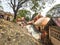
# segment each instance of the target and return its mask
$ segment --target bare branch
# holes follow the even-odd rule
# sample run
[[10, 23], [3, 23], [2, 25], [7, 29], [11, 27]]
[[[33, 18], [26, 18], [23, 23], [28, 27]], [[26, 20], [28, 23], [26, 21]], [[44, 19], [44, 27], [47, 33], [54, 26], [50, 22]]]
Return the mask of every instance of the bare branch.
[[18, 5], [17, 8], [19, 8], [23, 6], [21, 5], [29, 0], [23, 0], [25, 1], [21, 1]]
[[21, 8], [23, 3], [27, 2], [29, 0], [17, 0], [17, 3], [16, 0], [10, 0], [10, 4], [9, 4], [13, 10], [14, 14], [14, 19], [16, 19], [17, 13], [19, 9], [20, 8]]
[[12, 0], [10, 0], [11, 5], [13, 6], [13, 4]]
[[12, 9], [14, 7], [9, 3], [7, 4], [9, 4]]
[[21, 2], [20, 5], [21, 5], [29, 0], [25, 0]]
[[19, 2], [18, 0], [18, 4], [16, 10], [17, 11], [19, 11], [17, 10], [23, 6], [21, 5], [29, 0], [23, 0], [25, 1], [20, 0]]

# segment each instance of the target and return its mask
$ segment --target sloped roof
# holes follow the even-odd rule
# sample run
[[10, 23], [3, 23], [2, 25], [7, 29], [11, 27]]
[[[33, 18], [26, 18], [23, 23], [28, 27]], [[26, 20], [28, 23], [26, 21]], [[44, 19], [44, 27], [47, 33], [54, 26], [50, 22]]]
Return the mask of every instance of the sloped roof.
[[0, 10], [0, 15], [4, 15], [4, 11], [2, 10]]
[[40, 14], [36, 15], [33, 19], [35, 23], [39, 18], [44, 17]]
[[39, 18], [34, 24], [38, 26], [44, 26], [49, 22], [50, 18], [48, 17], [41, 17], [43, 18]]
[[10, 12], [5, 12], [2, 10], [0, 10], [0, 15], [4, 15], [13, 16]]
[[60, 18], [52, 18], [53, 20], [56, 24], [56, 25], [60, 27]]
[[39, 18], [44, 17], [40, 14], [38, 14], [33, 18]]
[[58, 4], [54, 5], [51, 9], [50, 8], [46, 15], [51, 15], [53, 17], [59, 17], [60, 15], [60, 4]]

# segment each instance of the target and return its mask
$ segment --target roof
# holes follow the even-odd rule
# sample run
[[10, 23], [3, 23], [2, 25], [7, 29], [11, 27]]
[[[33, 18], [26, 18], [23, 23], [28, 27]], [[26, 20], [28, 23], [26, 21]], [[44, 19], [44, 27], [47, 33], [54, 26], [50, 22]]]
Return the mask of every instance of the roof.
[[44, 17], [40, 14], [39, 14], [34, 17], [35, 18], [37, 18]]
[[36, 15], [33, 19], [35, 23], [39, 18], [40, 18], [44, 16], [37, 14], [39, 15]]
[[56, 25], [60, 27], [60, 18], [52, 18], [53, 20], [56, 24]]
[[10, 16], [14, 16], [9, 12], [5, 12], [4, 14]]
[[34, 24], [38, 26], [44, 26], [49, 22], [50, 18], [48, 17], [41, 17], [43, 18], [39, 18]]
[[0, 10], [0, 15], [4, 15], [4, 11], [2, 10]]
[[0, 11], [0, 15], [3, 15], [14, 16], [9, 12]]
[[35, 13], [32, 17], [32, 19], [34, 19], [38, 18], [43, 17], [40, 13]]

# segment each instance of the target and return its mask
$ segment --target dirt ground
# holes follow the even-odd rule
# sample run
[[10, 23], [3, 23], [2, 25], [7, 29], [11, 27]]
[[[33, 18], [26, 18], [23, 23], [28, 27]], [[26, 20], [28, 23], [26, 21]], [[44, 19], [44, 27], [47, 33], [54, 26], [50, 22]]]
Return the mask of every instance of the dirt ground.
[[0, 19], [0, 45], [41, 45], [38, 41], [31, 36], [28, 35], [28, 33], [25, 28], [22, 28], [15, 23], [7, 21], [6, 20]]

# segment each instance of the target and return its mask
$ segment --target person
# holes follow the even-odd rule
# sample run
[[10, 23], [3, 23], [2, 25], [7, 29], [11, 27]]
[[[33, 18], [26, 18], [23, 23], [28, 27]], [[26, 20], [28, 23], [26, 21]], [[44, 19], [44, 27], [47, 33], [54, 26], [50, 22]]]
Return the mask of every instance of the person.
[[7, 18], [8, 21], [10, 21], [9, 15]]
[[0, 15], [0, 18], [4, 18], [4, 15]]
[[22, 26], [23, 27], [27, 25], [27, 20], [26, 22], [25, 17], [23, 17], [21, 18]]
[[45, 45], [46, 43], [47, 36], [47, 32], [44, 30], [42, 30], [41, 38], [41, 42]]

